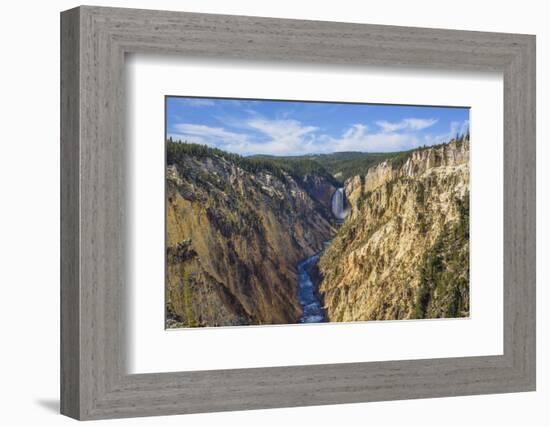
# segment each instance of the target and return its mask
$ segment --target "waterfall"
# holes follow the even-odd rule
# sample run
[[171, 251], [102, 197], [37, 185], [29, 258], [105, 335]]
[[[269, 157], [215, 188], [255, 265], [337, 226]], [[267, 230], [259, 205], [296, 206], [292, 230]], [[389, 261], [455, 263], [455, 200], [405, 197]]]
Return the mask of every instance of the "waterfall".
[[345, 198], [344, 188], [338, 188], [333, 194], [331, 203], [332, 205], [332, 212], [334, 216], [337, 220], [344, 220], [350, 211], [345, 207], [346, 203]]

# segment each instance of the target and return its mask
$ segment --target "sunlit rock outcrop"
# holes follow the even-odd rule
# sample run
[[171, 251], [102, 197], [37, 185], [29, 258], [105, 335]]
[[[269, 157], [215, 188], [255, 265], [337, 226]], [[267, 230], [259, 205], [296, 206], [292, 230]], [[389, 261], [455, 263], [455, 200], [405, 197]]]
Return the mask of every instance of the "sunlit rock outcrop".
[[356, 176], [346, 181], [345, 191], [352, 207], [351, 213], [322, 257], [319, 264], [323, 279], [320, 288], [329, 321], [345, 321], [469, 316], [469, 140], [461, 140], [447, 144], [415, 151], [407, 155], [385, 161], [369, 169], [365, 176]]

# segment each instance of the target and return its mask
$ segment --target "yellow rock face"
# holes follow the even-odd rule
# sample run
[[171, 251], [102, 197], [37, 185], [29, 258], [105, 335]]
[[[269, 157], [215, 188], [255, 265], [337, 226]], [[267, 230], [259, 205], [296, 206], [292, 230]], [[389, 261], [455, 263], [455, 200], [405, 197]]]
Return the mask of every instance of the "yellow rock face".
[[346, 194], [352, 206], [352, 212], [320, 260], [320, 269], [324, 278], [320, 287], [329, 321], [353, 321], [439, 317], [463, 317], [469, 314], [469, 141], [456, 141], [443, 146], [417, 151], [401, 164], [386, 161], [370, 169], [365, 177], [354, 177], [346, 182]]
[[176, 164], [169, 165], [167, 172], [167, 199], [166, 212], [167, 242], [167, 327], [212, 326], [291, 323], [298, 321], [301, 312], [296, 293], [296, 263], [320, 250], [324, 242], [334, 234], [334, 229], [321, 211], [322, 207], [289, 176], [275, 176], [265, 171], [247, 171], [231, 161], [215, 155], [204, 157], [182, 156]]

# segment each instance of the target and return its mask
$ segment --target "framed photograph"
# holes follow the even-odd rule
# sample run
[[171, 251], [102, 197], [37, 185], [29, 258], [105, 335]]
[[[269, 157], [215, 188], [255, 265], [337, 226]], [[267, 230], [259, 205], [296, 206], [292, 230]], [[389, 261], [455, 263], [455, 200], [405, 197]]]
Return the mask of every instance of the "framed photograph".
[[61, 412], [81, 420], [329, 404], [535, 390], [535, 36], [83, 6], [61, 13]]
[[177, 328], [416, 319], [470, 318], [469, 107], [413, 106], [301, 101], [203, 98], [166, 96], [166, 329]]

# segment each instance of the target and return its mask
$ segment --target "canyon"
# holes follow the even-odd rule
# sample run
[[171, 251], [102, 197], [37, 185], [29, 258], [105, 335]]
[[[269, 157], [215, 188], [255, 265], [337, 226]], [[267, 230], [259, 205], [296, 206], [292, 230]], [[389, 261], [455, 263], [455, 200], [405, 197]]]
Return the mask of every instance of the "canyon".
[[166, 327], [171, 328], [206, 326], [223, 326], [446, 317], [464, 317], [469, 315], [469, 137], [462, 136], [442, 145], [398, 153], [337, 153], [329, 155], [284, 158], [264, 156], [243, 157], [203, 146], [167, 141], [166, 205]]
[[302, 312], [297, 293], [297, 264], [307, 257], [318, 253], [335, 232], [330, 219], [330, 195], [336, 190], [328, 175], [316, 174], [314, 179], [307, 173], [300, 176], [266, 162], [243, 158], [206, 147], [168, 142], [167, 150], [166, 195], [166, 299], [167, 327], [220, 326], [274, 324], [299, 322]]

